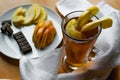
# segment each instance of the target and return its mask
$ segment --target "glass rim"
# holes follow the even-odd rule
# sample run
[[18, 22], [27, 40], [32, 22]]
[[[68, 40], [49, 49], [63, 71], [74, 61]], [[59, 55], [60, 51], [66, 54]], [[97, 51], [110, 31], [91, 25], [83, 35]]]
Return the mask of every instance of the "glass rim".
[[[98, 33], [91, 37], [86, 39], [80, 39], [74, 38], [67, 34], [63, 26], [63, 24], [68, 15], [69, 15], [76, 12], [85, 12], [82, 10], [76, 10], [78, 11], [73, 11], [65, 15], [65, 16], [62, 21], [61, 25], [63, 33], [65, 33], [66, 36], [76, 41], [88, 41], [92, 40], [97, 37], [98, 37], [102, 30], [102, 29], [101, 25], [100, 27], [101, 23], [98, 27]], [[97, 19], [99, 19], [96, 15], [92, 15]]]

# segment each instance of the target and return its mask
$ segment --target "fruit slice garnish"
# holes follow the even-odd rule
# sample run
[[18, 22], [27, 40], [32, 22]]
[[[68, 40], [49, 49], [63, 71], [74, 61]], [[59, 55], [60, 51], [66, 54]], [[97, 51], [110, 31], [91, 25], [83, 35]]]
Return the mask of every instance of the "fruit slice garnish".
[[76, 19], [72, 19], [67, 23], [66, 28], [66, 30], [67, 34], [74, 38], [79, 39], [83, 38], [82, 37], [82, 33], [81, 32], [76, 30], [75, 27], [76, 23]]
[[89, 31], [94, 29], [98, 27], [99, 26], [101, 26], [103, 29], [111, 27], [113, 22], [111, 18], [102, 18], [102, 19], [95, 21], [90, 22], [83, 26], [81, 29], [82, 33], [84, 31]]
[[80, 30], [82, 26], [86, 24], [91, 18], [91, 15], [89, 11], [84, 11], [86, 12], [82, 12], [84, 13], [80, 15], [77, 21], [77, 24], [76, 29], [79, 30]]
[[92, 6], [88, 8], [87, 11], [90, 11], [92, 15], [94, 15], [98, 13], [99, 11], [98, 7], [96, 6]]
[[109, 28], [112, 27], [113, 21], [111, 18], [108, 17], [106, 18], [101, 19], [101, 25], [103, 29]]
[[87, 24], [89, 20], [90, 21], [93, 16], [98, 13], [99, 9], [95, 6], [93, 6], [89, 8], [84, 12], [80, 15], [77, 21], [77, 24], [76, 29], [80, 30], [82, 26], [86, 24], [86, 22]]

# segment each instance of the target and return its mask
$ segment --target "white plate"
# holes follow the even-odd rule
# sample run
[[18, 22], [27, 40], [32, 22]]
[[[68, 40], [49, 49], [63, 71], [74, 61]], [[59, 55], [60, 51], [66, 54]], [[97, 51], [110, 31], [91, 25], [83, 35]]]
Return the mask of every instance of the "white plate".
[[[18, 59], [20, 59], [21, 56], [26, 56], [30, 58], [35, 58], [41, 55], [42, 54], [44, 54], [50, 50], [52, 50], [56, 48], [61, 42], [63, 37], [62, 34], [61, 27], [61, 23], [62, 19], [52, 10], [47, 7], [43, 6], [46, 10], [48, 14], [48, 16], [47, 20], [52, 20], [57, 32], [57, 33], [54, 40], [48, 47], [43, 50], [37, 49], [35, 48], [33, 43], [32, 41], [32, 37], [35, 25], [25, 26], [27, 27], [22, 27], [21, 29], [15, 28], [15, 26], [13, 25], [11, 26], [14, 32], [15, 33], [19, 31], [22, 31], [28, 41], [32, 48], [32, 52], [29, 53], [25, 55], [21, 52], [19, 47], [16, 41], [12, 38], [8, 37], [8, 36], [1, 33], [1, 29], [0, 32], [0, 51], [5, 55], [11, 58]], [[13, 8], [4, 13], [4, 14], [0, 16], [0, 23], [4, 20], [10, 20], [13, 13], [18, 7], [14, 7], [16, 8]], [[26, 8], [26, 9], [31, 5], [23, 5], [22, 7]]]

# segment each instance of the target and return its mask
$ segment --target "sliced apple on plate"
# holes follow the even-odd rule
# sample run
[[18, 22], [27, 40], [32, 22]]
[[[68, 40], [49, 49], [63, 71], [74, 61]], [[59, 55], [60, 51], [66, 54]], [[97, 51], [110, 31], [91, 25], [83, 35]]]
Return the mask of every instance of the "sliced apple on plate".
[[16, 9], [12, 16], [12, 20], [17, 16], [21, 15], [25, 15], [26, 11], [23, 7], [20, 7]]
[[33, 6], [31, 6], [28, 8], [27, 15], [25, 17], [24, 22], [21, 24], [26, 25], [28, 25], [32, 23], [32, 21], [34, 18], [36, 14], [36, 12]]
[[12, 17], [12, 21], [16, 27], [19, 27], [23, 24], [20, 24], [24, 22], [24, 16], [26, 12], [26, 9], [22, 8], [24, 7], [20, 7], [17, 9], [16, 10], [13, 14]]
[[42, 7], [40, 6], [41, 13], [38, 18], [38, 19], [34, 21], [35, 24], [41, 22], [42, 20], [46, 20], [47, 18], [47, 14], [46, 10]]
[[[16, 27], [25, 26], [33, 24], [36, 24], [42, 21], [42, 20], [46, 20], [47, 18], [47, 12], [44, 7], [43, 7], [38, 4], [33, 4], [30, 6], [29, 7], [26, 11], [26, 9], [22, 7], [18, 7], [15, 11], [12, 16], [12, 22], [16, 24], [15, 25]], [[18, 25], [20, 26], [17, 26]]]
[[37, 24], [34, 30], [34, 31], [32, 39], [34, 43], [36, 40], [36, 35], [38, 31], [41, 27], [45, 26], [46, 22], [47, 21], [42, 21], [42, 22]]
[[34, 8], [36, 12], [36, 14], [33, 20], [34, 20], [34, 21], [38, 19], [41, 13], [40, 5], [38, 4], [32, 4], [32, 5]]

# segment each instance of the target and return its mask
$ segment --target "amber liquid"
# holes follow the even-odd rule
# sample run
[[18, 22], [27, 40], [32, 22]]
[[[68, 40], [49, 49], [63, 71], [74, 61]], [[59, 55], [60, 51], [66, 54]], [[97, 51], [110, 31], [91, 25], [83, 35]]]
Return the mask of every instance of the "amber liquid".
[[[67, 59], [66, 60], [67, 63], [72, 66], [77, 66], [78, 67], [84, 64], [85, 62], [86, 64], [86, 59], [89, 54], [91, 50], [90, 48], [92, 47], [95, 42], [97, 38], [91, 39], [93, 40], [84, 41], [80, 40], [82, 41], [78, 40], [76, 40], [72, 38], [72, 39], [68, 36], [64, 34], [64, 39], [65, 51]], [[84, 39], [87, 39], [94, 36], [98, 33], [98, 29], [97, 28], [95, 29], [94, 30], [82, 33], [84, 35]]]

